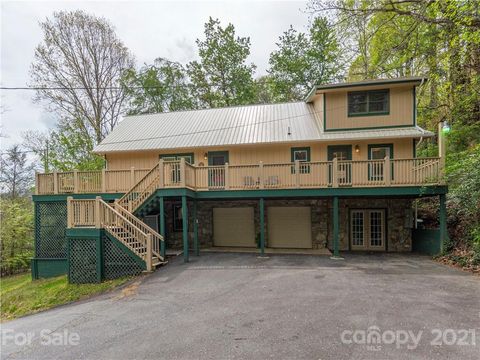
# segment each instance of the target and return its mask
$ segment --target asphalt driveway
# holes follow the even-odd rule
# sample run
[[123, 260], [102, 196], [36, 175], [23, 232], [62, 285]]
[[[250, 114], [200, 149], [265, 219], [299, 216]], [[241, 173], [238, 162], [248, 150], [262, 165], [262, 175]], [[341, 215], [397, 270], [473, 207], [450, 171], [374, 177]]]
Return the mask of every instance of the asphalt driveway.
[[[327, 257], [292, 255], [276, 255], [263, 260], [252, 254], [225, 254], [213, 253], [191, 258], [190, 264], [184, 264], [181, 258], [174, 259], [168, 266], [117, 291], [3, 324], [2, 359], [78, 359], [132, 359], [137, 358], [160, 359], [266, 359], [388, 359], [478, 359], [480, 352], [480, 278], [437, 264], [427, 258], [413, 255], [347, 255], [344, 261], [331, 260]], [[10, 338], [17, 335], [17, 344]], [[20, 345], [30, 335], [32, 339]], [[60, 345], [63, 340], [71, 345]]]

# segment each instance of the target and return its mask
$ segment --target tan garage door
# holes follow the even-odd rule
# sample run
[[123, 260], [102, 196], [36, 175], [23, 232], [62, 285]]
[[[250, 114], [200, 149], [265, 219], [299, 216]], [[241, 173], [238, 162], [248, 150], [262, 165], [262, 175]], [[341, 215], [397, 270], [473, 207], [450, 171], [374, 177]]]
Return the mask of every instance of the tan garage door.
[[254, 207], [240, 207], [238, 208], [213, 208], [213, 222], [214, 244], [216, 246], [227, 246], [250, 247], [255, 247]]
[[268, 247], [277, 248], [312, 248], [311, 231], [311, 211], [310, 207], [268, 207]]

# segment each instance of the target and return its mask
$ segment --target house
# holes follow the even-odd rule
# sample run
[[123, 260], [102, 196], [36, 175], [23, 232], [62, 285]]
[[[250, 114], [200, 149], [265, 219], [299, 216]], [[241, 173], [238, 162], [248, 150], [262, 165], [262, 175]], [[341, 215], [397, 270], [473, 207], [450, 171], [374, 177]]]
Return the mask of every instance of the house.
[[128, 116], [95, 148], [95, 152], [105, 157], [106, 168], [101, 171], [56, 172], [36, 175], [37, 193], [34, 197], [36, 213], [36, 256], [34, 260], [34, 276], [38, 277], [68, 271], [72, 282], [88, 282], [153, 268], [164, 262], [166, 249], [182, 249], [185, 262], [202, 248], [223, 247], [257, 248], [261, 254], [270, 249], [330, 250], [336, 258], [343, 251], [411, 252], [414, 245], [415, 221], [411, 203], [419, 197], [436, 196], [440, 198], [440, 234], [431, 245], [438, 251], [445, 236], [445, 195], [448, 189], [442, 181], [445, 152], [443, 137], [439, 137], [439, 158], [416, 158], [416, 148], [419, 143], [436, 135], [419, 127], [416, 122], [416, 89], [424, 83], [425, 78], [411, 77], [324, 85], [314, 87], [303, 102], [255, 105], [132, 116]]

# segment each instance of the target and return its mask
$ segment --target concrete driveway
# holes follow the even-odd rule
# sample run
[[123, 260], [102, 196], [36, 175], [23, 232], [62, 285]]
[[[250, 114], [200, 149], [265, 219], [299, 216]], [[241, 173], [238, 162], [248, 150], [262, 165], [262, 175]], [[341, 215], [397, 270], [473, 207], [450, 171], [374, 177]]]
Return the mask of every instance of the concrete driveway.
[[[176, 258], [166, 267], [120, 290], [3, 324], [2, 359], [78, 359], [132, 359], [136, 358], [165, 359], [385, 359], [478, 359], [480, 352], [480, 278], [435, 263], [427, 258], [413, 255], [346, 255], [345, 261], [331, 260], [327, 257], [292, 255], [277, 255], [262, 260], [251, 254], [225, 254], [213, 253], [191, 258], [190, 264], [183, 264], [182, 258]], [[9, 336], [16, 333], [18, 339], [30, 332], [33, 340], [25, 345], [15, 345]], [[59, 343], [63, 339], [79, 345], [46, 345], [50, 340]], [[52, 330], [55, 334], [40, 333], [45, 329]]]

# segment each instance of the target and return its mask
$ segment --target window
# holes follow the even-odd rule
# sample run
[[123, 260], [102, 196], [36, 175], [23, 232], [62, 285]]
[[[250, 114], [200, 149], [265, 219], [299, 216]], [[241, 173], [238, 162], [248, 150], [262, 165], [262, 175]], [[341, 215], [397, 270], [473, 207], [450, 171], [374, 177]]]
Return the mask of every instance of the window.
[[176, 154], [160, 155], [161, 158], [165, 161], [177, 161], [181, 159], [182, 158], [184, 158], [187, 163], [193, 164], [194, 162], [194, 155], [193, 153], [190, 153], [186, 154]]
[[380, 115], [384, 115], [389, 114], [389, 90], [374, 90], [370, 91], [366, 91], [348, 92], [348, 116], [357, 116]]
[[180, 232], [183, 230], [182, 211], [182, 206], [179, 204], [174, 204], [172, 208], [173, 208], [173, 230], [176, 232]]
[[[393, 159], [393, 144], [382, 144], [374, 145], [370, 144], [368, 147], [368, 160], [384, 160], [387, 156], [391, 159]], [[383, 162], [376, 161], [369, 163], [369, 181], [384, 181], [384, 166]], [[394, 164], [392, 162], [391, 167], [391, 180], [393, 180], [393, 168]]]
[[[310, 162], [310, 147], [303, 147], [301, 148], [291, 148], [291, 160], [292, 162], [299, 161], [300, 163], [305, 162]], [[300, 164], [300, 173], [302, 174], [309, 173], [310, 171], [310, 166], [306, 164]], [[292, 173], [295, 173], [295, 169], [296, 168], [292, 167]]]

